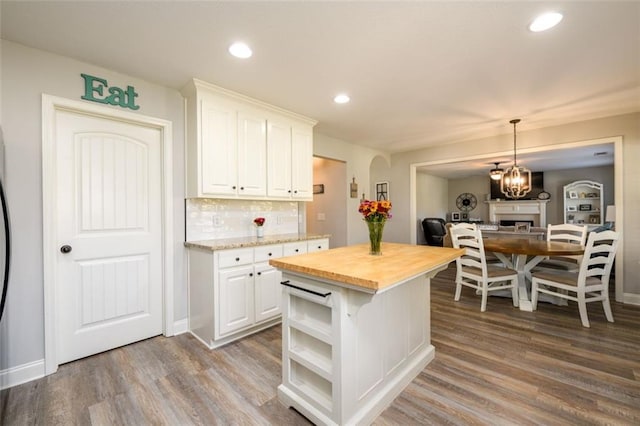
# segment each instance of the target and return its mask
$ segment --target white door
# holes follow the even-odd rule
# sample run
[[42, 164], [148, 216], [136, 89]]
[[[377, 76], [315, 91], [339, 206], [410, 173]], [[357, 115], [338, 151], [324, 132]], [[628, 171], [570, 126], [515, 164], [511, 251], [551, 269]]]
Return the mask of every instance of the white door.
[[56, 159], [55, 174], [55, 234], [59, 250], [57, 254], [55, 307], [57, 326], [56, 355], [59, 364], [160, 334], [163, 330], [162, 195], [162, 136], [159, 129], [70, 111], [61, 110], [56, 113], [55, 126]]
[[282, 274], [278, 269], [271, 267], [267, 262], [255, 265], [254, 287], [255, 285], [255, 321], [260, 322], [274, 317], [282, 313], [281, 301], [282, 301], [282, 288], [281, 284], [282, 278]]
[[223, 335], [251, 325], [255, 322], [254, 311], [254, 291], [253, 266], [243, 266], [245, 267], [230, 268], [221, 270], [219, 274], [219, 335]]

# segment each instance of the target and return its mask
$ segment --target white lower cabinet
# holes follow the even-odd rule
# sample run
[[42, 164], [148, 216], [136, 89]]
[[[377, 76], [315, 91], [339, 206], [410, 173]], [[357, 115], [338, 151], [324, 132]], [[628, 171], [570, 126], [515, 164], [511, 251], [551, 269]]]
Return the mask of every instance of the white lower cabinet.
[[189, 249], [189, 331], [211, 349], [281, 322], [282, 304], [282, 273], [268, 264], [269, 259], [328, 249], [328, 238], [288, 243], [267, 245], [247, 248], [212, 251], [193, 247]]

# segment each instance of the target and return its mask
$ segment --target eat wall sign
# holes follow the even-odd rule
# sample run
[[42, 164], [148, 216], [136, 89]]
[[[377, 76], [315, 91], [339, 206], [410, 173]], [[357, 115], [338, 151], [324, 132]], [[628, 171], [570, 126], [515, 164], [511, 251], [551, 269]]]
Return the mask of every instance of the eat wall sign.
[[80, 98], [82, 99], [105, 104], [114, 105], [133, 110], [137, 110], [141, 107], [135, 104], [135, 99], [138, 95], [133, 86], [127, 86], [126, 90], [115, 86], [109, 86], [107, 80], [82, 73], [81, 75], [84, 80], [84, 95]]

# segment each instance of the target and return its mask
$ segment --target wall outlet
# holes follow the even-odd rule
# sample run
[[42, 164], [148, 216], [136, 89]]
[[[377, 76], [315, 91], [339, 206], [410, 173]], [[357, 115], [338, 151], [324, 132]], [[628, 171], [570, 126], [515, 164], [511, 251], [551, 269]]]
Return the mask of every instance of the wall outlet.
[[320, 221], [325, 221], [326, 219], [325, 213], [317, 213], [317, 220]]
[[218, 216], [213, 216], [213, 226], [217, 227], [222, 225], [222, 219]]

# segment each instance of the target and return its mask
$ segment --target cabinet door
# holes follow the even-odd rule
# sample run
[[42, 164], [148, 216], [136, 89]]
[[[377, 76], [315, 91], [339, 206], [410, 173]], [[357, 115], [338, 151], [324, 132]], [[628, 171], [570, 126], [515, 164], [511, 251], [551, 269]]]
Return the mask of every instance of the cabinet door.
[[287, 124], [271, 121], [268, 124], [267, 140], [268, 174], [268, 197], [291, 198], [291, 166], [292, 162], [291, 155], [291, 127]]
[[292, 131], [291, 156], [292, 178], [292, 198], [296, 199], [313, 200], [313, 136], [311, 128], [294, 127]]
[[236, 193], [237, 179], [237, 135], [235, 110], [230, 106], [226, 108], [224, 104], [214, 103], [204, 100], [201, 103], [200, 153], [198, 161], [200, 195], [208, 195], [215, 194], [230, 195]]
[[259, 322], [270, 319], [281, 314], [282, 298], [282, 291], [281, 287], [282, 275], [280, 271], [272, 267], [267, 263], [255, 265], [254, 283], [255, 295], [255, 321]]
[[217, 304], [219, 311], [219, 334], [223, 335], [250, 325], [254, 324], [254, 297], [253, 274], [253, 265], [243, 267], [224, 269], [219, 272], [219, 300]]
[[266, 144], [266, 119], [254, 114], [243, 112], [239, 112], [238, 118], [238, 195], [243, 196], [266, 196], [267, 169]]

